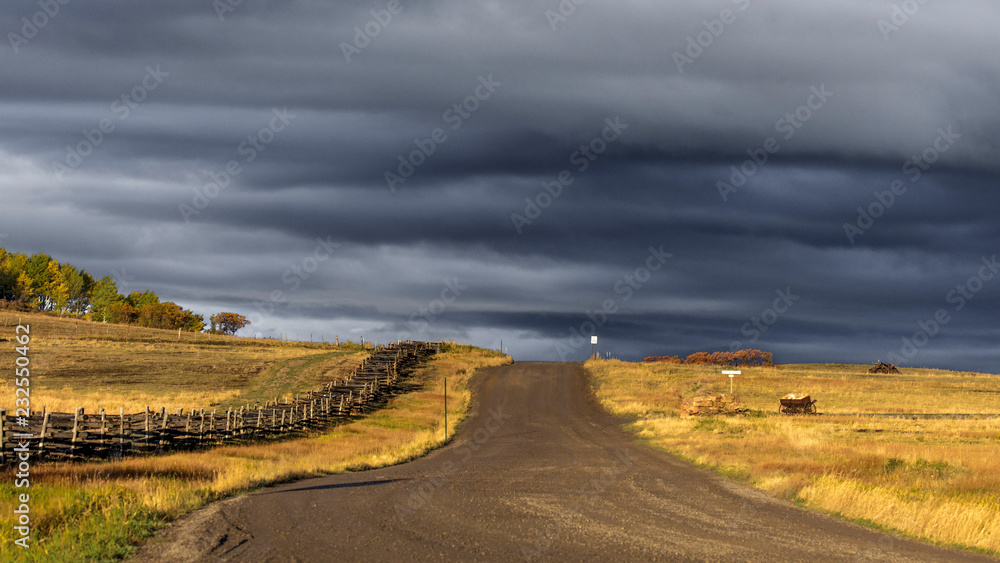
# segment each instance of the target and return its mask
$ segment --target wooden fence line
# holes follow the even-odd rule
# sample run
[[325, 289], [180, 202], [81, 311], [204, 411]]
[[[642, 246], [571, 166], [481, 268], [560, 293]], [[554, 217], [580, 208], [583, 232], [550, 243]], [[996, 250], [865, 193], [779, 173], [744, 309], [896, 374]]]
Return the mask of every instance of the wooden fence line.
[[40, 459], [56, 461], [121, 458], [126, 455], [145, 455], [177, 450], [188, 450], [269, 438], [292, 432], [322, 428], [335, 419], [370, 412], [373, 403], [394, 387], [400, 379], [440, 349], [440, 343], [404, 342], [379, 347], [357, 367], [349, 377], [332, 381], [319, 388], [299, 393], [290, 401], [268, 400], [264, 404], [246, 405], [224, 411], [199, 409], [170, 413], [165, 409], [127, 414], [122, 406], [117, 414], [108, 414], [104, 408], [98, 413], [87, 414], [82, 407], [71, 413], [45, 412], [27, 417], [9, 416], [5, 409], [0, 409], [0, 465], [16, 462], [15, 448], [27, 447], [33, 462]]

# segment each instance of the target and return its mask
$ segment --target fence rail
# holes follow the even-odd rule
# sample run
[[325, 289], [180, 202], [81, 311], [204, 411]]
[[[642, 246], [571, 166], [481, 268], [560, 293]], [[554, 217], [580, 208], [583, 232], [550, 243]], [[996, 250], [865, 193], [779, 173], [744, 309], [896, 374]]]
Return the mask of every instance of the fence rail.
[[296, 394], [293, 400], [230, 408], [225, 411], [200, 409], [196, 411], [180, 409], [172, 413], [164, 408], [137, 413], [125, 413], [122, 407], [116, 415], [101, 409], [101, 413], [87, 414], [81, 407], [73, 413], [46, 412], [28, 417], [8, 416], [5, 409], [0, 409], [0, 465], [15, 462], [17, 452], [27, 448], [33, 458], [57, 461], [119, 458], [128, 455], [144, 455], [175, 450], [188, 450], [273, 437], [293, 432], [321, 428], [334, 420], [369, 411], [373, 403], [390, 390], [419, 364], [440, 350], [440, 343], [403, 342], [378, 348], [360, 364], [349, 377], [332, 381], [319, 388]]

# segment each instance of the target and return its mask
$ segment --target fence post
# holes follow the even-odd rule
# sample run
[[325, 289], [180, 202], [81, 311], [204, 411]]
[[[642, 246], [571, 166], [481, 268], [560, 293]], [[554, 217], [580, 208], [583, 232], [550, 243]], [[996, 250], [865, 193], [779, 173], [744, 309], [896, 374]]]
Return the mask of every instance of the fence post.
[[75, 412], [74, 417], [74, 421], [72, 434], [71, 447], [71, 456], [75, 455], [76, 451], [76, 444], [78, 440], [79, 436], [79, 425], [80, 419], [83, 414], [83, 407], [78, 407]]
[[43, 421], [41, 431], [39, 448], [39, 452], [42, 456], [44, 454], [45, 440], [50, 420], [50, 413], [46, 411], [47, 412], [43, 412]]
[[147, 404], [145, 407], [145, 413], [144, 436], [143, 440], [144, 442], [144, 450], [148, 450], [148, 446], [150, 430], [150, 412], [149, 407]]
[[119, 443], [123, 455], [124, 453], [124, 445], [125, 429], [124, 427], [125, 423], [125, 419], [124, 406], [120, 406], [120, 413], [119, 436]]
[[166, 432], [168, 419], [168, 415], [165, 407], [161, 407], [161, 413], [162, 419], [161, 426], [159, 434], [158, 447], [164, 447], [167, 443], [166, 436]]
[[204, 432], [205, 418], [204, 409], [202, 408], [200, 412], [199, 438], [199, 445], [203, 445], [205, 438]]
[[6, 462], [4, 446], [6, 436], [4, 432], [4, 425], [6, 422], [6, 409], [0, 408], [0, 466]]
[[106, 413], [103, 407], [100, 412], [101, 416], [101, 424], [100, 443], [100, 447], [103, 453], [106, 445]]

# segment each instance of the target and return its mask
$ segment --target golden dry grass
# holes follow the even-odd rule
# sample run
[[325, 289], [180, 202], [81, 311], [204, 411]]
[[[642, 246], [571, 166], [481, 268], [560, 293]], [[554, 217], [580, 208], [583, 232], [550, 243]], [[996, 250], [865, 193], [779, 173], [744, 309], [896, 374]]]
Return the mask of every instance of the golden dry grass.
[[[688, 417], [678, 414], [679, 401], [694, 395], [728, 391], [729, 383], [717, 367], [658, 364], [640, 364], [600, 360], [587, 362], [599, 400], [612, 412], [640, 417], [633, 427], [638, 435], [652, 444], [787, 499], [860, 522], [870, 523], [929, 541], [1000, 554], [1000, 400], [1000, 379], [995, 375], [911, 369], [898, 376], [867, 376], [864, 366], [834, 365], [795, 365], [782, 368], [745, 368], [734, 384], [743, 404], [757, 410], [747, 417]], [[781, 416], [776, 413], [778, 398], [791, 391], [811, 392], [824, 416]], [[962, 419], [917, 419], [874, 416], [870, 413], [968, 413], [993, 416]]]
[[[33, 548], [25, 551], [13, 546], [12, 513], [0, 514], [0, 560], [39, 561], [108, 559], [127, 555], [135, 543], [166, 522], [211, 501], [270, 484], [301, 478], [384, 466], [410, 460], [443, 443], [444, 436], [442, 415], [443, 377], [448, 377], [450, 435], [463, 417], [469, 404], [468, 382], [477, 368], [510, 363], [509, 357], [469, 347], [450, 345], [410, 378], [411, 391], [391, 399], [386, 408], [318, 435], [276, 442], [222, 447], [207, 451], [130, 459], [106, 463], [68, 464], [42, 464], [32, 468], [32, 496]], [[13, 488], [9, 474], [0, 478], [0, 503], [9, 507], [20, 490]]]
[[[181, 333], [179, 340], [177, 332], [99, 323], [39, 314], [1, 312], [0, 317], [0, 365], [13, 367], [18, 354], [15, 349], [15, 329], [19, 320], [30, 327], [31, 406], [34, 411], [71, 412], [81, 406], [88, 412], [99, 412], [102, 407], [115, 414], [123, 406], [127, 412], [141, 412], [145, 407], [175, 409], [209, 408], [261, 402], [312, 388], [347, 374], [358, 365], [366, 353], [353, 343], [340, 346], [249, 339], [228, 336]], [[6, 378], [0, 382], [0, 407], [12, 410], [15, 396], [12, 379]]]

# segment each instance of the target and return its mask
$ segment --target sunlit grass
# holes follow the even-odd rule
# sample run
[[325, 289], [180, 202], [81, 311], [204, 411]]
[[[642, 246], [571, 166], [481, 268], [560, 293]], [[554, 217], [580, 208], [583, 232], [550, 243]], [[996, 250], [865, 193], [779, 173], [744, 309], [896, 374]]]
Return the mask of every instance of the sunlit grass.
[[[81, 406], [88, 413], [98, 413], [103, 408], [110, 414], [142, 412], [147, 405], [156, 411], [163, 407], [174, 413], [177, 409], [210, 408], [261, 402], [285, 397], [348, 375], [367, 354], [356, 344], [332, 345], [273, 341], [189, 333], [141, 328], [91, 322], [48, 315], [2, 312], [0, 318], [0, 349], [0, 366], [14, 367], [18, 354], [15, 349], [15, 329], [19, 320], [30, 327], [29, 357], [31, 370], [30, 397], [33, 411], [70, 412]], [[15, 395], [12, 378], [4, 378], [0, 383], [0, 406], [13, 413]]]
[[[587, 362], [599, 400], [612, 412], [639, 417], [633, 427], [639, 436], [652, 444], [784, 498], [821, 510], [935, 542], [1000, 554], [1000, 378], [994, 375], [905, 368], [900, 376], [867, 376], [864, 366], [830, 365], [797, 365], [775, 368], [743, 368], [734, 385], [743, 405], [755, 410], [748, 417], [682, 417], [677, 410], [681, 399], [696, 395], [729, 391], [729, 382], [717, 367], [668, 364], [639, 364], [599, 360]], [[792, 392], [808, 392], [819, 401], [819, 411], [833, 416], [781, 416], [776, 413], [779, 396]], [[998, 415], [992, 417], [965, 419], [917, 419], [864, 416], [873, 413], [961, 413]]]
[[[132, 545], [166, 522], [212, 501], [267, 485], [295, 479], [384, 466], [413, 459], [443, 443], [443, 378], [448, 380], [449, 436], [464, 416], [470, 400], [468, 381], [478, 368], [509, 363], [510, 358], [488, 351], [450, 345], [407, 380], [414, 390], [392, 398], [385, 408], [373, 414], [315, 435], [276, 442], [228, 446], [205, 451], [174, 454], [101, 463], [36, 465], [31, 472], [32, 549], [24, 550], [13, 546], [13, 516], [10, 511], [0, 514], [0, 561], [69, 561], [110, 559], [131, 553]], [[24, 490], [14, 488], [10, 474], [0, 477], [0, 503], [10, 507], [16, 494]]]

